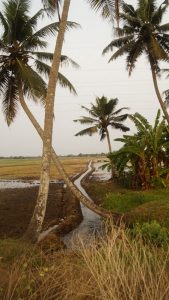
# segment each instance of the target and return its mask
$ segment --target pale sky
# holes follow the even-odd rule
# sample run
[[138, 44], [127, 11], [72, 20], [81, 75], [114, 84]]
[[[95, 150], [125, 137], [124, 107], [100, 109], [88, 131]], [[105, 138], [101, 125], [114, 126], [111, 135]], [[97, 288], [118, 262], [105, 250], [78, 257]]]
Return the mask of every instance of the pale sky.
[[[155, 117], [159, 105], [154, 90], [149, 66], [145, 58], [139, 60], [131, 77], [129, 79], [126, 69], [125, 58], [119, 59], [108, 64], [111, 53], [103, 57], [101, 52], [113, 38], [112, 31], [112, 24], [105, 21], [97, 14], [89, 8], [86, 0], [72, 0], [69, 16], [69, 20], [74, 21], [80, 24], [82, 28], [69, 31], [66, 35], [64, 46], [62, 53], [74, 59], [80, 66], [78, 70], [71, 67], [65, 67], [60, 71], [69, 78], [76, 89], [78, 94], [77, 96], [72, 95], [64, 89], [57, 87], [55, 105], [55, 116], [53, 138], [53, 145], [57, 153], [62, 155], [71, 154], [108, 152], [107, 141], [101, 142], [97, 134], [92, 137], [75, 137], [74, 134], [85, 127], [72, 121], [83, 115], [87, 115], [85, 111], [81, 109], [81, 105], [90, 107], [90, 103], [95, 101], [95, 98], [103, 95], [109, 98], [119, 98], [118, 108], [125, 106], [130, 107], [129, 113], [133, 113], [137, 111], [142, 114], [152, 122]], [[23, 111], [19, 109], [15, 122], [9, 127], [6, 125], [2, 111], [0, 109], [0, 156], [14, 156], [25, 155], [34, 156], [41, 155], [42, 151], [42, 143]], [[29, 101], [29, 106], [34, 114], [43, 126], [44, 109], [39, 105], [34, 105]], [[110, 129], [111, 140], [113, 151], [121, 147], [121, 143], [112, 140], [123, 135], [122, 131]], [[41, 6], [41, 0], [32, 1], [32, 12], [35, 13]], [[166, 79], [162, 78], [159, 83], [160, 90], [163, 91], [169, 87]], [[134, 128], [130, 121], [124, 123], [131, 128], [130, 133], [134, 132]], [[55, 38], [50, 38], [50, 51], [54, 46]], [[126, 3], [136, 4], [136, 1], [131, 0]], [[165, 19], [168, 20], [169, 12]], [[0, 3], [0, 9], [2, 9], [2, 3]]]

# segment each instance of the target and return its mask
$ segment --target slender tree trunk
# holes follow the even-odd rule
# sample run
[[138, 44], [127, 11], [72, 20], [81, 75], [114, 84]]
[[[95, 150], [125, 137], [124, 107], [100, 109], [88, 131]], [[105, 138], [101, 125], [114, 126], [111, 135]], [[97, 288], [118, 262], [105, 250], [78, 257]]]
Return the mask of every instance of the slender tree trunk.
[[51, 158], [52, 132], [53, 130], [53, 118], [54, 104], [56, 84], [57, 83], [59, 68], [61, 54], [65, 31], [68, 15], [70, 3], [70, 0], [64, 0], [63, 10], [60, 22], [59, 30], [54, 51], [53, 60], [50, 72], [48, 86], [46, 101], [45, 112], [44, 128], [43, 137], [43, 151], [41, 171], [39, 191], [36, 204], [35, 209], [26, 233], [24, 237], [33, 242], [36, 241], [41, 230], [46, 210], [46, 206], [48, 195], [49, 185], [49, 181]]
[[[109, 132], [107, 128], [106, 129], [106, 134], [108, 145], [109, 151], [111, 154], [112, 150], [112, 149], [111, 145]], [[112, 180], [115, 176], [115, 168], [113, 163], [111, 161], [111, 178]]]
[[112, 149], [110, 139], [109, 132], [107, 128], [106, 129], [106, 135], [108, 143], [109, 152], [112, 152]]
[[167, 111], [166, 107], [159, 91], [158, 85], [157, 82], [156, 72], [153, 65], [152, 61], [150, 60], [151, 71], [152, 73], [153, 82], [156, 94], [162, 110], [164, 114], [166, 121], [167, 119], [168, 125], [169, 123], [169, 115]]
[[[69, 188], [70, 190], [77, 199], [88, 208], [99, 215], [106, 218], [110, 218], [114, 215], [113, 214], [106, 210], [96, 205], [85, 197], [76, 187], [71, 181], [65, 171], [58, 157], [53, 148], [52, 149], [51, 156], [56, 168], [57, 168], [65, 182]], [[36, 130], [41, 138], [43, 139], [43, 131], [41, 127], [29, 109], [24, 99], [22, 90], [20, 87], [19, 92], [19, 97], [21, 105], [24, 111], [33, 125]]]

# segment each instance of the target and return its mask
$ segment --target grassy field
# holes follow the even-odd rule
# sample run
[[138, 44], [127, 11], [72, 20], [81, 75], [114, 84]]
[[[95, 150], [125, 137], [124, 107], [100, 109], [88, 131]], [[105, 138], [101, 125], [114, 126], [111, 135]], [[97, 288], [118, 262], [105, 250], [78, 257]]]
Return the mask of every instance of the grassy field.
[[[39, 178], [40, 172], [40, 168], [41, 162], [40, 158], [24, 158], [22, 159], [0, 159], [0, 179], [25, 179], [30, 178], [34, 179]], [[84, 170], [87, 164], [90, 160], [90, 157], [62, 157], [61, 160], [66, 171], [69, 176], [72, 176]], [[52, 162], [51, 175], [51, 179], [60, 179], [61, 177]]]
[[94, 199], [105, 208], [114, 212], [125, 214], [130, 221], [135, 222], [142, 222], [154, 220], [158, 221], [160, 224], [165, 226], [169, 228], [169, 193], [168, 189], [164, 189], [144, 191], [136, 191], [128, 189], [123, 188], [111, 182], [104, 183], [94, 182], [95, 181], [86, 183], [86, 187], [91, 197]]

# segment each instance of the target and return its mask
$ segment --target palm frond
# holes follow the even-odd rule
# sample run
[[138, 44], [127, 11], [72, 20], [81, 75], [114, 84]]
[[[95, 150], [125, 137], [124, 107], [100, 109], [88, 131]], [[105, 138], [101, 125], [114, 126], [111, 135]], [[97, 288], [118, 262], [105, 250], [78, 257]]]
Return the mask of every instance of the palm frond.
[[128, 107], [123, 107], [119, 109], [114, 112], [113, 115], [117, 115], [118, 114], [122, 111], [124, 110], [128, 110], [130, 108]]
[[159, 59], [168, 60], [169, 48], [169, 34], [168, 36], [168, 40], [165, 36], [165, 38], [160, 35], [156, 35], [156, 38], [160, 46], [160, 48], [157, 54], [158, 54]]
[[4, 90], [2, 105], [3, 106], [3, 110], [7, 124], [8, 124], [9, 127], [10, 125], [13, 121], [16, 115], [18, 108], [18, 90], [15, 79], [13, 76], [9, 77], [8, 76], [8, 80], [5, 85], [3, 90]]
[[17, 64], [18, 74], [17, 76], [19, 81], [20, 80], [22, 82], [24, 94], [25, 94], [30, 98], [35, 101], [38, 99], [44, 103], [46, 96], [47, 90], [47, 86], [45, 82], [39, 74], [33, 70], [30, 66], [26, 65], [21, 61], [17, 60], [18, 66]]
[[3, 12], [8, 28], [8, 30], [3, 31], [3, 40], [7, 42], [12, 44], [13, 41], [21, 41], [22, 39], [23, 27], [24, 29], [25, 24], [29, 18], [27, 14], [29, 10], [30, 6], [30, 4], [28, 0], [17, 1], [17, 0], [11, 1], [13, 0], [8, 0], [10, 1], [4, 2], [4, 12]]
[[128, 114], [123, 114], [125, 115], [115, 116], [113, 115], [112, 119], [111, 117], [110, 119], [110, 123], [111, 121], [111, 120], [115, 122], [122, 122], [126, 120], [128, 116]]
[[130, 41], [132, 42], [127, 43], [116, 51], [110, 58], [109, 61], [110, 62], [114, 60], [123, 55], [128, 53], [134, 45], [135, 43], [134, 41]]
[[52, 62], [53, 58], [53, 53], [48, 52], [32, 51], [27, 51], [25, 52], [34, 56], [39, 60], [43, 61], [44, 59], [44, 61], [48, 61]]
[[34, 33], [33, 34], [33, 35], [28, 38], [31, 39], [35, 37], [42, 38], [44, 38], [50, 35], [54, 35], [59, 28], [59, 24], [58, 22], [54, 22], [54, 23], [49, 24], [44, 27], [39, 29], [39, 30]]
[[129, 51], [128, 49], [127, 64], [127, 68], [129, 72], [129, 75], [131, 75], [131, 73], [133, 70], [138, 57], [143, 53], [144, 49], [144, 44], [142, 38], [140, 39], [138, 39], [133, 45]]
[[[109, 115], [114, 114], [114, 111], [119, 101], [118, 98], [113, 98], [115, 99], [111, 99], [103, 105], [104, 113], [105, 115]], [[107, 101], [107, 98], [106, 99]]]
[[168, 8], [168, 4], [164, 4], [164, 1], [154, 13], [152, 17], [152, 24], [154, 24], [156, 26], [160, 24], [164, 15], [166, 12]]
[[137, 18], [137, 15], [135, 10], [133, 6], [129, 4], [128, 4], [123, 1], [122, 4], [122, 10], [125, 14], [129, 14], [131, 16], [135, 18]]
[[103, 18], [110, 18], [113, 22], [113, 19], [116, 19], [118, 22], [119, 16], [119, 12], [120, 8], [121, 0], [88, 0], [89, 3], [92, 9], [93, 9], [97, 12], [98, 11], [100, 12]]
[[93, 108], [93, 104], [91, 102], [91, 106], [92, 108], [90, 109], [82, 105], [81, 108], [82, 108], [87, 111], [90, 115], [97, 118], [97, 114], [94, 112]]
[[[54, 35], [59, 29], [59, 22], [55, 22], [50, 24], [49, 24], [35, 32], [31, 35], [24, 41], [23, 42], [23, 47], [30, 49], [31, 49], [32, 46], [31, 45], [33, 42], [33, 48], [35, 43], [39, 42], [40, 43], [36, 45], [43, 48], [43, 42], [46, 48], [47, 44], [48, 43], [39, 39], [47, 37], [50, 35]], [[72, 22], [68, 21], [67, 23], [66, 30], [73, 29], [79, 27], [79, 24], [75, 23], [77, 22]]]
[[100, 141], [103, 141], [106, 137], [106, 132], [104, 128], [100, 128], [99, 133], [100, 137]]
[[39, 74], [44, 75], [48, 77], [50, 72], [50, 66], [47, 64], [39, 60], [34, 60], [34, 63], [35, 67]]
[[64, 88], [68, 88], [70, 92], [76, 95], [77, 95], [77, 93], [74, 87], [71, 83], [64, 75], [59, 72], [58, 77], [58, 82], [60, 85], [61, 86]]
[[0, 69], [0, 93], [2, 97], [3, 95], [5, 93], [4, 91], [4, 87], [6, 90], [6, 86], [8, 83], [10, 75], [8, 71], [5, 67], [2, 66]]
[[29, 37], [31, 38], [25, 39], [22, 43], [22, 49], [24, 49], [26, 51], [31, 51], [31, 52], [36, 49], [40, 48], [42, 49], [47, 47], [47, 42], [43, 40], [40, 40], [38, 37], [34, 36]]
[[4, 27], [5, 35], [8, 31], [8, 25], [4, 16], [1, 11], [0, 13], [0, 19], [1, 25]]
[[96, 122], [97, 122], [97, 120], [89, 117], [83, 116], [79, 119], [72, 120], [75, 122], [79, 122], [81, 124], [92, 124]]
[[76, 133], [75, 136], [80, 136], [87, 135], [91, 136], [96, 133], [98, 132], [98, 130], [97, 126], [92, 126], [94, 127], [90, 127], [80, 131], [81, 132]]
[[48, 15], [53, 15], [56, 11], [58, 15], [58, 17], [59, 21], [60, 19], [60, 7], [62, 0], [54, 0], [56, 1], [50, 0], [42, 0], [42, 2], [44, 6], [44, 8]]
[[70, 65], [74, 67], [75, 68], [79, 68], [80, 66], [73, 60], [67, 56], [65, 55], [61, 55], [61, 66], [62, 66], [66, 65], [64, 66]]
[[128, 35], [124, 37], [119, 38], [114, 40], [105, 48], [104, 49], [102, 53], [103, 55], [107, 53], [108, 52], [113, 50], [113, 47], [121, 47], [125, 46], [125, 45], [130, 43], [130, 41], [132, 41], [134, 36], [133, 33], [132, 35]]
[[75, 22], [69, 21], [67, 21], [66, 28], [66, 30], [74, 29], [81, 28], [81, 25]]
[[34, 29], [36, 28], [37, 24], [38, 21], [40, 17], [43, 17], [44, 13], [44, 9], [40, 9], [37, 13], [28, 19], [28, 20], [25, 24], [25, 29], [30, 27]]
[[[130, 130], [129, 127], [126, 126], [120, 123], [116, 122], [111, 122], [110, 124], [112, 128], [122, 130], [120, 131], [126, 132]], [[119, 120], [122, 121], [124, 120]]]
[[169, 30], [169, 23], [168, 23], [158, 26], [160, 32], [168, 32]]

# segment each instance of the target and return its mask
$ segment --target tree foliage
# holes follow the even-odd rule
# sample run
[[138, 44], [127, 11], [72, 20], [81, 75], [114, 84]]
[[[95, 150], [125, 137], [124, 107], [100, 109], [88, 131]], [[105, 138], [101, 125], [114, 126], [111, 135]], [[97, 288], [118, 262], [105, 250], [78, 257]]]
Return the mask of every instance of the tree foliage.
[[83, 116], [79, 119], [75, 120], [74, 121], [84, 125], [90, 125], [90, 126], [82, 130], [75, 135], [78, 136], [87, 135], [91, 136], [96, 133], [99, 133], [100, 137], [100, 140], [103, 140], [107, 135], [108, 126], [114, 129], [119, 129], [125, 132], [129, 130], [129, 128], [122, 123], [127, 119], [128, 114], [124, 114], [118, 115], [124, 110], [128, 108], [126, 107], [121, 108], [117, 110], [116, 111], [116, 107], [118, 103], [118, 99], [117, 98], [108, 100], [106, 97], [102, 96], [101, 98], [97, 97], [96, 100], [95, 104], [91, 104], [91, 108], [88, 108], [84, 106], [81, 107], [85, 110], [86, 110], [89, 116]]
[[[3, 31], [0, 41], [0, 93], [2, 101], [3, 109], [8, 126], [14, 119], [18, 109], [18, 103], [19, 99], [18, 92], [18, 86], [21, 85], [25, 96], [35, 101], [40, 100], [44, 103], [46, 95], [47, 87], [44, 77], [48, 77], [50, 70], [50, 64], [53, 58], [53, 53], [44, 51], [47, 46], [46, 37], [57, 32], [59, 27], [59, 22], [52, 23], [43, 27], [44, 28], [37, 29], [39, 19], [43, 18], [44, 11], [43, 9], [39, 10], [36, 14], [31, 17], [29, 16], [30, 4], [29, 0], [10, 0], [4, 2], [3, 13], [0, 12], [0, 21]], [[72, 92], [76, 92], [74, 88], [68, 79], [60, 73], [59, 76], [59, 82], [61, 86], [66, 87]], [[75, 62], [68, 58], [67, 56], [63, 55], [61, 59], [61, 64], [66, 63], [70, 63], [77, 67]], [[77, 26], [77, 24], [69, 22], [67, 26], [71, 28]]]
[[137, 132], [133, 135], [125, 135], [121, 138], [116, 139], [124, 144], [121, 149], [109, 155], [109, 157], [116, 167], [119, 177], [126, 177], [132, 175], [132, 185], [136, 187], [142, 186], [143, 190], [157, 185], [166, 186], [167, 184], [169, 172], [169, 155], [168, 157], [169, 149], [169, 132], [164, 120], [160, 120], [160, 110], [158, 110], [156, 118], [154, 124], [154, 126], [150, 125], [146, 118], [137, 112], [129, 117], [135, 125]]
[[122, 26], [121, 28], [118, 28], [117, 32], [120, 36], [115, 39], [104, 49], [103, 54], [104, 54], [110, 51], [114, 51], [114, 48], [118, 48], [118, 50], [114, 52], [109, 61], [111, 61], [126, 54], [127, 69], [130, 75], [134, 68], [138, 58], [144, 53], [145, 53], [149, 61], [151, 61], [157, 73], [159, 71], [158, 60], [168, 60], [169, 46], [169, 23], [161, 24], [164, 15], [167, 11], [168, 7], [168, 1], [163, 1], [161, 5], [158, 7], [155, 0], [138, 0], [136, 8], [128, 4], [123, 1], [121, 7], [120, 18]]

